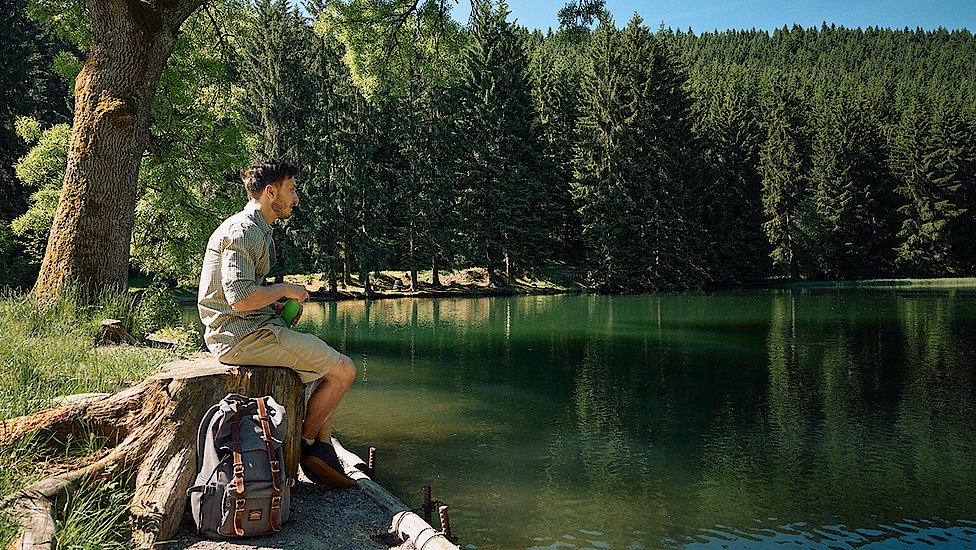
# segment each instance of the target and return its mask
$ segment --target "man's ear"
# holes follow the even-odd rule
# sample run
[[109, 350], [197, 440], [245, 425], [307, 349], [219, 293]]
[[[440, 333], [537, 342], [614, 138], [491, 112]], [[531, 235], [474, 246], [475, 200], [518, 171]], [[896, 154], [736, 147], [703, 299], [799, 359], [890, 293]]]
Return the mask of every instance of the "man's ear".
[[277, 190], [274, 185], [270, 184], [266, 185], [265, 190], [269, 195], [269, 197], [273, 199], [275, 194]]

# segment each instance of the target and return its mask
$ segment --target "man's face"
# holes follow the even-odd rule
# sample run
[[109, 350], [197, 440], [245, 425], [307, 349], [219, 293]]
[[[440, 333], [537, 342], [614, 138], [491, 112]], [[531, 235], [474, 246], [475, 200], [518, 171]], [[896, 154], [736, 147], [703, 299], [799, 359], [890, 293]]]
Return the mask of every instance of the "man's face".
[[277, 189], [271, 205], [274, 212], [278, 219], [286, 219], [290, 217], [293, 208], [298, 202], [298, 197], [294, 179], [288, 176]]

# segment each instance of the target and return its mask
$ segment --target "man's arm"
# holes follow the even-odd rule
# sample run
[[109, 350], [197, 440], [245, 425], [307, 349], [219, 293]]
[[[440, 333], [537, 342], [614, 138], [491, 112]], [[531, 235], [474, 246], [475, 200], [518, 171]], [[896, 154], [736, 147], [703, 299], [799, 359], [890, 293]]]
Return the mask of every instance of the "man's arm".
[[255, 266], [257, 252], [252, 241], [248, 240], [244, 232], [239, 227], [236, 232], [232, 232], [226, 239], [220, 254], [220, 271], [224, 293], [233, 310], [238, 312], [251, 311], [265, 307], [284, 297], [291, 298], [302, 303], [310, 297], [304, 286], [296, 284], [280, 283], [267, 286], [257, 285]]
[[255, 286], [254, 291], [244, 298], [230, 305], [236, 311], [252, 311], [267, 306], [284, 297], [293, 299], [299, 302], [304, 302], [310, 297], [304, 285], [285, 283], [278, 283], [268, 286]]

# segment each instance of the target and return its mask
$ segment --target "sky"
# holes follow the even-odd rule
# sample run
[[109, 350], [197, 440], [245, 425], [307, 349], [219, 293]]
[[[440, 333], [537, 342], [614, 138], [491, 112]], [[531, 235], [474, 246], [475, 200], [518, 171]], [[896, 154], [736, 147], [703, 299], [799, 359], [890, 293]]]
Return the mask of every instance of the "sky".
[[[865, 28], [869, 26], [897, 29], [921, 27], [926, 30], [934, 30], [942, 27], [951, 30], [966, 29], [976, 33], [976, 0], [688, 0], [606, 0], [606, 6], [618, 27], [624, 27], [632, 18], [635, 12], [641, 16], [646, 26], [657, 29], [663, 21], [665, 27], [686, 31], [690, 28], [696, 33], [742, 29], [772, 30], [797, 24], [805, 28], [820, 27], [823, 22], [849, 28]], [[511, 16], [521, 26], [545, 31], [551, 27], [555, 31], [558, 26], [556, 14], [568, 0], [508, 0]], [[469, 0], [459, 0], [453, 11], [454, 18], [463, 24], [467, 22], [470, 6]]]

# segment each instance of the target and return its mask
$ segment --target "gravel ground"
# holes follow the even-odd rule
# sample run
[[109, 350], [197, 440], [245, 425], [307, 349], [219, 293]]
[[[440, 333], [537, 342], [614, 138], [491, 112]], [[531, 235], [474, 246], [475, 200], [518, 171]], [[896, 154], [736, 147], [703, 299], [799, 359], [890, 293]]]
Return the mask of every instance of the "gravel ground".
[[281, 532], [275, 535], [233, 542], [205, 540], [198, 536], [192, 521], [185, 525], [176, 540], [164, 546], [164, 550], [386, 550], [393, 548], [399, 550], [415, 550], [412, 541], [403, 542], [389, 532], [393, 517], [384, 511], [371, 497], [358, 487], [337, 490], [313, 484], [301, 473], [292, 493], [290, 521], [282, 527]]

